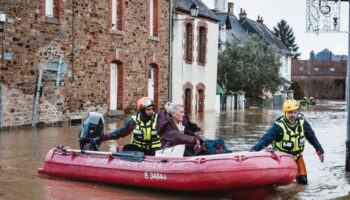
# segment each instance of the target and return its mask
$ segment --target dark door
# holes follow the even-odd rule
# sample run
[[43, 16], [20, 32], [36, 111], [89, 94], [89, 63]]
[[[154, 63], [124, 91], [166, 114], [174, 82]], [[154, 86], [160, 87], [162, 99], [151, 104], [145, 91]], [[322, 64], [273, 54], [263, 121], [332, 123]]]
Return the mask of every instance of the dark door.
[[186, 89], [185, 92], [185, 102], [184, 104], [185, 108], [185, 112], [190, 113], [191, 113], [191, 101], [192, 93], [191, 89]]
[[199, 99], [198, 100], [198, 112], [200, 113], [204, 112], [204, 91], [202, 90], [198, 90]]

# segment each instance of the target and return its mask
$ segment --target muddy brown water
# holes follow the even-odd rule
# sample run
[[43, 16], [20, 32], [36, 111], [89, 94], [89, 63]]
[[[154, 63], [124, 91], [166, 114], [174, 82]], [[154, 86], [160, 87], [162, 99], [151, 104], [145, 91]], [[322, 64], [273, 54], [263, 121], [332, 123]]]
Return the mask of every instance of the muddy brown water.
[[[20, 129], [0, 132], [0, 199], [12, 200], [33, 199], [43, 200], [50, 199], [80, 200], [135, 199], [150, 199], [154, 200], [167, 199], [228, 199], [228, 196], [214, 195], [206, 196], [188, 193], [169, 192], [147, 189], [104, 185], [96, 183], [89, 183], [49, 177], [38, 177], [36, 169], [43, 166], [44, 156], [49, 149], [59, 144], [63, 144], [74, 148], [78, 148], [77, 133], [80, 127], [78, 126], [51, 127], [36, 129]], [[324, 101], [315, 107], [305, 108], [301, 111], [312, 126], [325, 151], [325, 162], [321, 164], [311, 145], [307, 144], [304, 154], [304, 158], [307, 166], [309, 183], [306, 187], [293, 182], [289, 185], [273, 189], [266, 198], [270, 200], [275, 199], [350, 199], [349, 193], [350, 189], [349, 176], [345, 171], [346, 109], [346, 102]], [[248, 151], [266, 131], [277, 117], [283, 114], [278, 110], [253, 108], [243, 111], [212, 113], [207, 113], [203, 115], [193, 115], [192, 119], [203, 129], [202, 136], [210, 139], [221, 138], [225, 140], [228, 147], [234, 151]], [[129, 138], [124, 138], [119, 141], [112, 141], [104, 143], [102, 149], [107, 151], [111, 146], [128, 143]], [[105, 124], [108, 131], [122, 125], [123, 121]]]

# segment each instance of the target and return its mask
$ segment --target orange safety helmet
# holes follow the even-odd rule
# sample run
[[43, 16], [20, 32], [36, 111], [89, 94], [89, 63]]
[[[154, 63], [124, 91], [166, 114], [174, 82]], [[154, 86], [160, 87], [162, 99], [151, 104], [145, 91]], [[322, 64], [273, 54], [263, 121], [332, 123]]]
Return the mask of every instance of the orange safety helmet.
[[154, 102], [151, 98], [147, 97], [144, 97], [140, 98], [137, 102], [137, 107], [136, 105], [137, 110], [145, 109], [146, 108], [150, 106], [154, 106]]
[[283, 104], [283, 112], [288, 112], [290, 111], [299, 109], [299, 103], [298, 105], [297, 101], [293, 100], [286, 100]]

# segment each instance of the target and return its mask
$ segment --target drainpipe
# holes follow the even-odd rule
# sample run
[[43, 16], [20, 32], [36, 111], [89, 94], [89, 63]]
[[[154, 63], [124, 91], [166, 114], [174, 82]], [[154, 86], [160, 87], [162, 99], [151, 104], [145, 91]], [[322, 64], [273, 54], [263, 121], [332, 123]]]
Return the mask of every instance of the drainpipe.
[[350, 93], [350, 54], [350, 2], [349, 4], [349, 11], [348, 9], [349, 14], [348, 25], [349, 25], [348, 30], [348, 52], [347, 69], [346, 88], [346, 93], [347, 111], [347, 130], [346, 149], [346, 158], [345, 169], [346, 171], [350, 171], [350, 118], [349, 120], [350, 114], [350, 101], [349, 97]]
[[74, 75], [73, 71], [75, 62], [75, 0], [73, 0], [72, 3], [72, 30], [71, 28], [72, 34], [72, 44], [71, 61], [71, 81], [72, 83], [74, 79]]
[[172, 57], [173, 51], [172, 53], [173, 31], [173, 0], [170, 0], [169, 3], [169, 48], [168, 53], [169, 51], [168, 60], [168, 101], [171, 102], [172, 102]]

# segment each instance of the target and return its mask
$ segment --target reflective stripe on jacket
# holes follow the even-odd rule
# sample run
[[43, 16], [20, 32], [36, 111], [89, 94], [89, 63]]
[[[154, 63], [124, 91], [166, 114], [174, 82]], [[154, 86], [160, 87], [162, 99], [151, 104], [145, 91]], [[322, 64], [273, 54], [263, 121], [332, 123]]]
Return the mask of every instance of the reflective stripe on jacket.
[[161, 147], [160, 138], [158, 134], [156, 129], [157, 121], [157, 113], [154, 113], [151, 119], [145, 124], [144, 123], [140, 118], [141, 113], [137, 112], [136, 114], [131, 117], [134, 121], [136, 123], [136, 127], [134, 128], [130, 143], [136, 145], [142, 149], [151, 150], [149, 149], [159, 148]]

